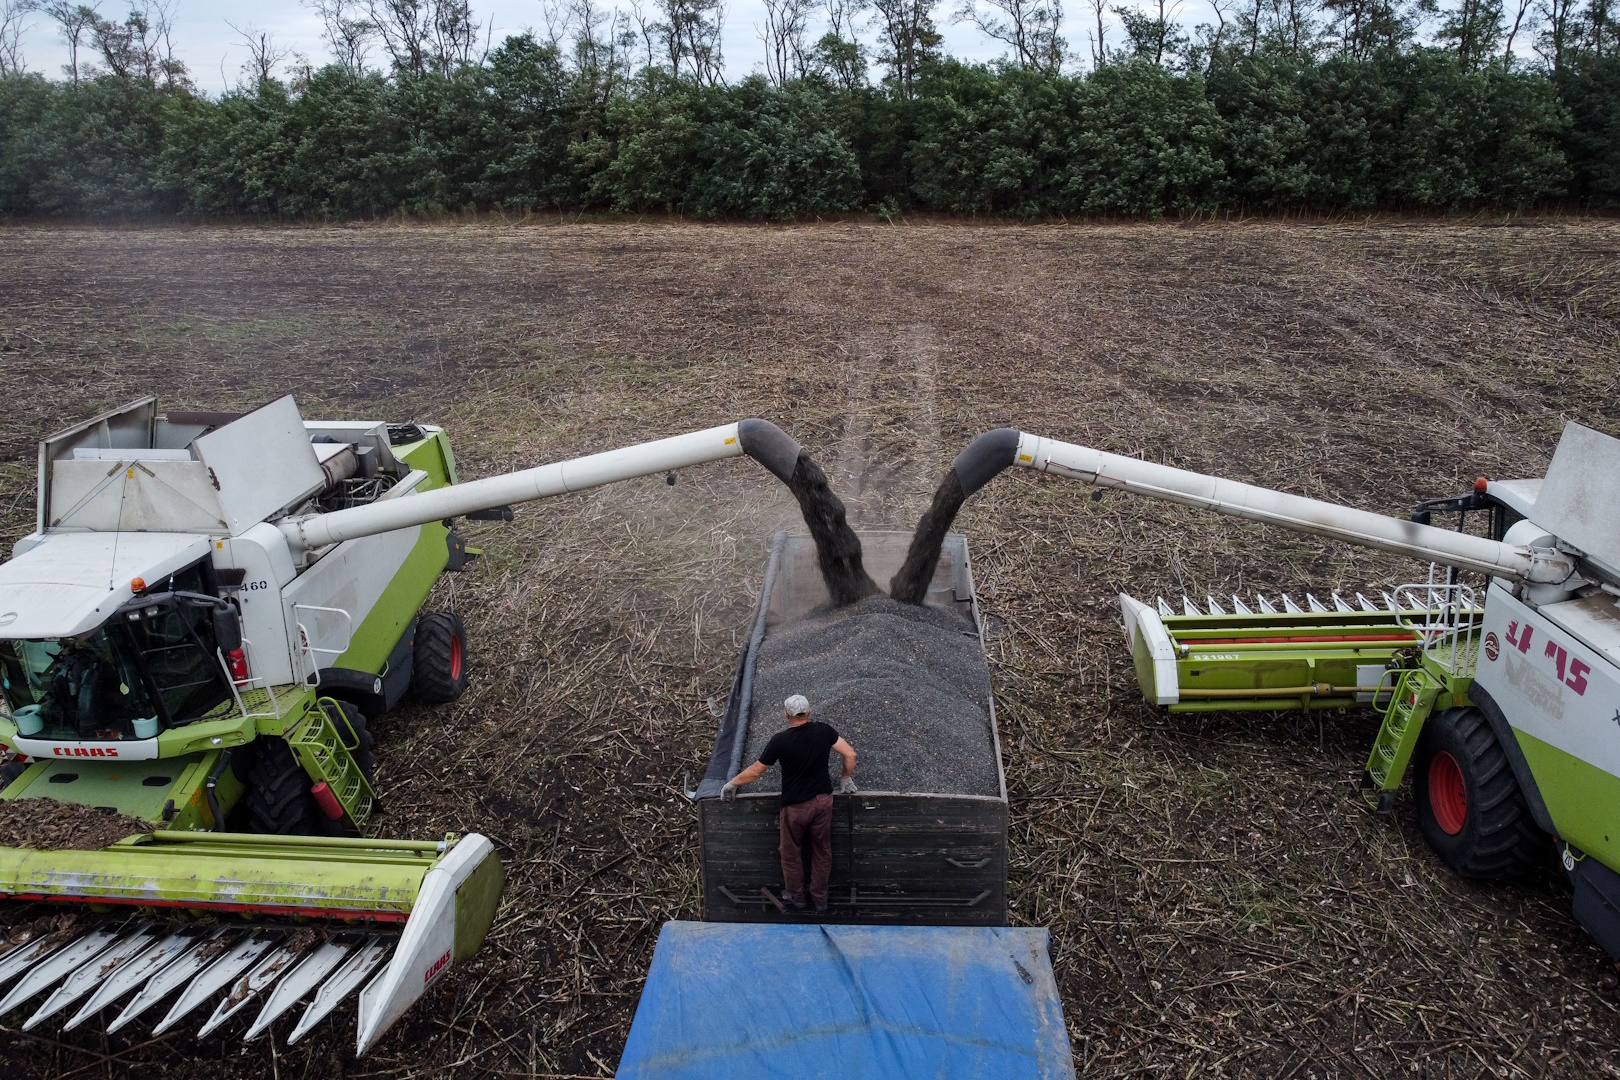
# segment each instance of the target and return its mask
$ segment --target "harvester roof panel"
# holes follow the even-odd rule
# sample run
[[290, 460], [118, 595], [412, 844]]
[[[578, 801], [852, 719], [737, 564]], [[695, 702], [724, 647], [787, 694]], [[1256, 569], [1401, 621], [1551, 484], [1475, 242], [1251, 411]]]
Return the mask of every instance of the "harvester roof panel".
[[50, 533], [14, 558], [0, 565], [0, 636], [9, 639], [46, 639], [76, 636], [95, 629], [134, 595], [131, 584], [136, 576], [153, 585], [208, 554], [210, 538], [192, 533]]
[[1540, 478], [1529, 479], [1492, 480], [1488, 481], [1488, 493], [1522, 517], [1531, 517], [1543, 482]]

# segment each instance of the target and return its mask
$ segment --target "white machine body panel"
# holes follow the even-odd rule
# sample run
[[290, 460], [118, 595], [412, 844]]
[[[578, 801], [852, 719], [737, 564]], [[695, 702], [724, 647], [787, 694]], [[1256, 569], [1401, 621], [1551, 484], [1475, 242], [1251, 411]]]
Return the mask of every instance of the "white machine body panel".
[[154, 533], [115, 534], [59, 531], [18, 541], [19, 555], [0, 565], [0, 637], [8, 639], [51, 639], [75, 636], [93, 631], [134, 595], [131, 582], [139, 576], [152, 586], [208, 554], [209, 537], [192, 534]]
[[[301, 653], [305, 676], [333, 665], [348, 648], [356, 631], [383, 596], [418, 542], [421, 525], [346, 541], [329, 550], [282, 592], [291, 647]], [[300, 630], [307, 640], [299, 639]]]
[[192, 444], [218, 494], [228, 532], [238, 535], [279, 512], [322, 490], [327, 482], [294, 399], [289, 394], [214, 431], [197, 437]]
[[107, 532], [188, 532], [217, 533], [228, 529], [218, 493], [211, 484], [207, 465], [196, 459], [152, 456], [176, 451], [134, 450], [102, 450], [95, 456], [80, 454], [52, 463], [49, 528], [73, 528]]
[[1620, 440], [1573, 422], [1567, 423], [1536, 496], [1530, 519], [1612, 571], [1620, 571]]
[[458, 890], [487, 858], [494, 856], [493, 844], [481, 834], [471, 833], [461, 838], [448, 855], [425, 873], [415, 904], [390, 962], [360, 994], [356, 1054], [362, 1056], [391, 1025], [453, 964], [456, 947], [456, 903]]
[[107, 741], [37, 739], [19, 735], [13, 741], [15, 751], [35, 760], [54, 759], [81, 759], [102, 761], [155, 760], [161, 755], [157, 738]]
[[1119, 599], [1128, 645], [1134, 655], [1139, 643], [1144, 647], [1151, 666], [1154, 680], [1153, 690], [1156, 705], [1170, 705], [1179, 703], [1179, 679], [1174, 645], [1157, 614], [1152, 608], [1121, 592]]
[[1517, 599], [1498, 581], [1489, 590], [1475, 680], [1499, 705], [1512, 727], [1605, 772], [1620, 778], [1620, 711], [1620, 669], [1599, 650], [1547, 617], [1559, 604], [1537, 612]]
[[242, 620], [242, 632], [246, 642], [252, 677], [274, 686], [297, 681], [293, 647], [282, 601], [282, 590], [294, 580], [296, 571], [284, 535], [273, 524], [261, 523], [243, 534], [214, 541], [215, 567], [244, 570], [243, 582], [234, 595]]
[[1522, 517], [1528, 518], [1533, 515], [1536, 501], [1542, 482], [1539, 478], [1528, 479], [1488, 480], [1487, 492]]

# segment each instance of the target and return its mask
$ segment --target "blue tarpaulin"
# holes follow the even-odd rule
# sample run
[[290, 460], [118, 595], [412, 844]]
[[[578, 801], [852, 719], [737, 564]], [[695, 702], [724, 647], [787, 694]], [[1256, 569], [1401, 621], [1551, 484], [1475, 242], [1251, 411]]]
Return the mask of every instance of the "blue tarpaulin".
[[1075, 1076], [1044, 928], [856, 926], [670, 922], [663, 927], [617, 1074], [621, 1080], [761, 1080], [773, 1077], [838, 1080], [903, 1077], [1067, 1080]]

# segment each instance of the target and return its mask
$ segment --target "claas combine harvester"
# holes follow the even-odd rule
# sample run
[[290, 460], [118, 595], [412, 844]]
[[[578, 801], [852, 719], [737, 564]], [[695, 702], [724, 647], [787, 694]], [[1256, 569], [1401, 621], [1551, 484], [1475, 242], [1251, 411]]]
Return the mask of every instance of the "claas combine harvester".
[[[1170, 711], [1377, 709], [1383, 718], [1362, 779], [1362, 796], [1375, 811], [1390, 812], [1410, 765], [1421, 832], [1445, 863], [1466, 878], [1499, 879], [1533, 868], [1555, 849], [1574, 887], [1574, 915], [1612, 957], [1620, 957], [1620, 593], [1620, 441], [1572, 422], [1566, 428], [1543, 480], [1479, 480], [1469, 494], [1422, 504], [1405, 520], [1178, 469], [1008, 429], [983, 434], [952, 466], [965, 496], [1011, 465], [1417, 558], [1431, 564], [1428, 580], [1369, 597], [1241, 598], [1143, 602], [1125, 594], [1118, 598], [1137, 677], [1147, 700]], [[1434, 526], [1434, 514], [1476, 514], [1484, 535]]]
[[0, 742], [12, 752], [2, 806], [11, 836], [113, 813], [135, 820], [128, 836], [98, 850], [0, 846], [0, 912], [13, 915], [0, 940], [0, 1015], [26, 1007], [25, 1029], [54, 1019], [69, 1029], [103, 1016], [114, 1031], [142, 1018], [162, 1032], [210, 1005], [199, 1034], [208, 1034], [252, 1005], [251, 1038], [303, 1003], [289, 1040], [297, 1040], [358, 990], [357, 1052], [363, 1054], [439, 977], [478, 950], [496, 912], [504, 875], [490, 839], [476, 834], [422, 841], [375, 839], [373, 753], [367, 723], [411, 692], [428, 703], [454, 700], [467, 684], [465, 632], [455, 614], [420, 612], [438, 576], [473, 557], [450, 526], [455, 516], [511, 518], [510, 505], [748, 453], [785, 481], [791, 477], [799, 447], [775, 426], [754, 419], [463, 484], [443, 430], [415, 424], [304, 421], [291, 396], [244, 415], [161, 412], [150, 398], [50, 437], [40, 444], [37, 527], [0, 568]]

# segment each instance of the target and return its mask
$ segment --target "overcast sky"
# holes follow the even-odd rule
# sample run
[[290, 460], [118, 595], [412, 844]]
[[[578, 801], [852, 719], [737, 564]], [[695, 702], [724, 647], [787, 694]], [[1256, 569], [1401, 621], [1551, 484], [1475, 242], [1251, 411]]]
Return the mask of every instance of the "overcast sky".
[[[187, 65], [199, 89], [215, 94], [238, 83], [247, 53], [232, 25], [245, 29], [251, 26], [273, 33], [277, 45], [292, 47], [319, 64], [326, 59], [319, 20], [296, 0], [179, 0], [174, 21], [178, 55]], [[765, 24], [763, 0], [727, 0], [723, 45], [726, 77], [732, 81], [763, 68], [764, 49], [756, 28]], [[540, 0], [473, 0], [474, 15], [482, 25], [493, 28], [495, 40], [544, 24]], [[949, 54], [963, 59], [988, 61], [1004, 54], [1004, 47], [985, 38], [968, 24], [951, 24], [949, 14], [960, 0], [942, 0], [936, 14]], [[67, 53], [53, 26], [37, 15], [24, 36], [24, 52], [29, 68], [58, 78]], [[1087, 17], [1078, 0], [1072, 0], [1065, 29], [1072, 50], [1089, 55], [1086, 33]], [[1190, 25], [1206, 18], [1207, 0], [1190, 0], [1180, 6], [1182, 20]], [[122, 0], [101, 0], [100, 7], [107, 18], [122, 14]], [[1110, 44], [1120, 44], [1122, 37], [1115, 22], [1109, 33]], [[816, 25], [813, 36], [819, 36], [822, 26]]]

